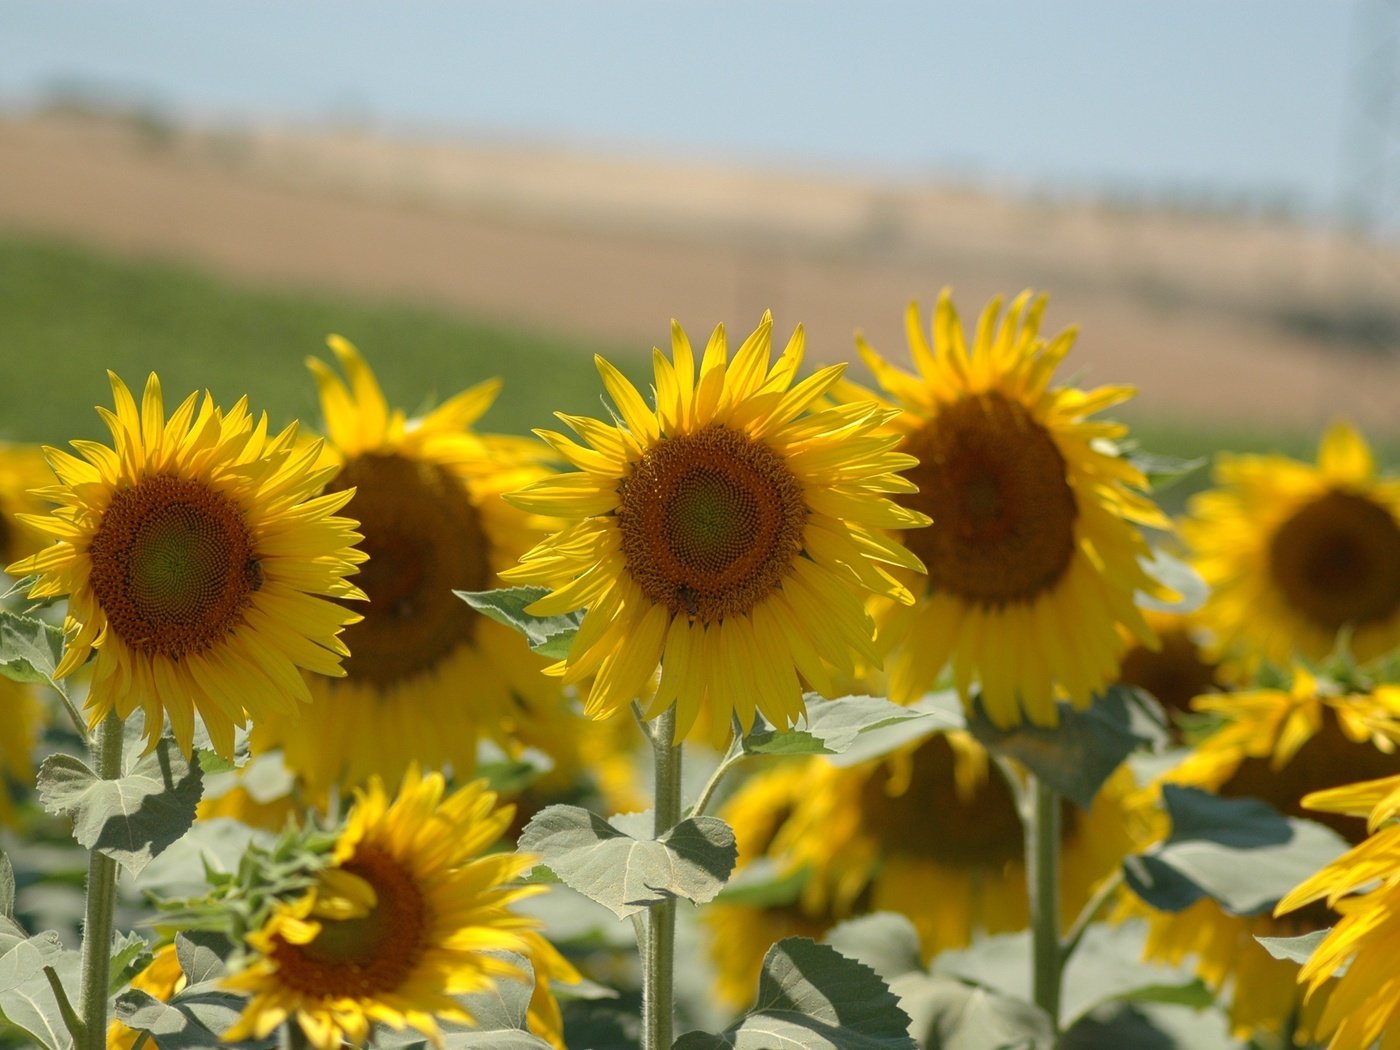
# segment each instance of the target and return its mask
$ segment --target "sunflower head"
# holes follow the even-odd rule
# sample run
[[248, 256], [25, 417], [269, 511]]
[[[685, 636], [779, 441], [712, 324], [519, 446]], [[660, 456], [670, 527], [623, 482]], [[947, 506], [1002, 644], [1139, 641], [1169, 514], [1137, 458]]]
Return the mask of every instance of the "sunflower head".
[[1208, 652], [1203, 634], [1193, 614], [1169, 613], [1148, 610], [1145, 616], [1157, 639], [1154, 646], [1133, 639], [1123, 657], [1119, 679], [1122, 683], [1144, 689], [1162, 704], [1170, 717], [1190, 712], [1195, 698], [1223, 689], [1223, 671]]
[[1296, 658], [1322, 659], [1337, 645], [1341, 632], [1348, 632], [1351, 651], [1362, 662], [1400, 646], [1400, 479], [1378, 476], [1369, 448], [1358, 431], [1340, 422], [1324, 435], [1315, 467], [1281, 456], [1221, 456], [1213, 474], [1218, 487], [1193, 498], [1182, 532], [1194, 551], [1196, 566], [1212, 589], [1201, 617], [1219, 636], [1222, 650], [1250, 669], [1262, 660], [1285, 667]]
[[[890, 688], [895, 699], [909, 701], [930, 689], [947, 664], [965, 697], [976, 680], [988, 715], [1001, 727], [1026, 719], [1054, 725], [1060, 694], [1082, 706], [1117, 676], [1126, 638], [1155, 645], [1153, 634], [1134, 604], [1135, 592], [1166, 593], [1141, 567], [1149, 552], [1139, 526], [1169, 527], [1161, 512], [1142, 493], [1147, 480], [1102, 443], [1123, 437], [1127, 428], [1088, 417], [1132, 396], [1130, 387], [1105, 387], [1090, 391], [1049, 386], [1054, 372], [1074, 341], [1073, 328], [1045, 341], [1039, 334], [1046, 299], [1022, 293], [1003, 314], [1000, 299], [985, 308], [970, 342], [946, 291], [939, 300], [927, 335], [916, 304], [909, 306], [905, 324], [916, 371], [911, 374], [888, 363], [860, 338], [858, 348], [882, 389], [881, 401], [894, 415], [886, 427], [919, 462], [902, 472], [916, 490], [900, 497], [905, 506], [933, 518], [931, 527], [906, 535], [905, 541], [927, 568], [927, 583], [911, 583], [919, 600], [910, 608], [889, 607], [878, 615], [889, 652]], [[847, 383], [837, 393], [850, 402], [874, 395]]]
[[377, 777], [361, 792], [326, 866], [308, 893], [277, 905], [263, 927], [248, 937], [252, 963], [225, 981], [227, 987], [250, 994], [250, 1002], [225, 1039], [263, 1038], [288, 1019], [299, 1025], [318, 1050], [335, 1050], [345, 1041], [362, 1045], [376, 1022], [397, 1029], [412, 1027], [437, 1039], [437, 1019], [471, 1022], [455, 996], [490, 990], [497, 981], [519, 979], [521, 974], [494, 952], [509, 952], [529, 957], [537, 947], [529, 920], [511, 913], [509, 906], [537, 890], [508, 884], [532, 863], [529, 857], [513, 853], [482, 854], [510, 823], [512, 807], [496, 807], [496, 796], [480, 780], [447, 796], [441, 775], [420, 776], [413, 767], [392, 801]]
[[543, 584], [553, 591], [529, 609], [542, 615], [589, 608], [568, 657], [556, 669], [568, 684], [593, 676], [585, 710], [596, 718], [610, 715], [638, 696], [660, 663], [662, 677], [647, 712], [651, 717], [675, 704], [682, 737], [706, 708], [717, 738], [728, 734], [732, 713], [747, 730], [758, 710], [775, 725], [790, 726], [803, 713], [803, 686], [831, 695], [836, 678], [852, 675], [855, 657], [878, 662], [862, 597], [871, 593], [912, 602], [908, 588], [894, 579], [892, 568], [920, 571], [920, 561], [882, 531], [921, 527], [927, 518], [881, 495], [910, 488], [895, 474], [914, 460], [891, 450], [898, 439], [875, 431], [890, 415], [871, 404], [809, 411], [839, 378], [843, 366], [832, 366], [794, 384], [805, 346], [800, 327], [775, 363], [771, 351], [771, 319], [767, 315], [730, 361], [723, 327], [715, 329], [698, 367], [685, 332], [673, 325], [671, 358], [654, 350], [654, 409], [613, 365], [598, 357], [598, 369], [618, 414], [614, 423], [560, 415], [584, 443], [551, 431], [536, 432], [578, 470], [539, 482], [508, 498], [525, 511], [556, 515], [570, 524], [526, 554], [519, 568], [501, 574], [513, 582]]
[[328, 342], [345, 377], [319, 358], [307, 359], [318, 386], [326, 433], [327, 491], [347, 499], [345, 513], [357, 520], [367, 561], [358, 580], [369, 601], [358, 606], [364, 617], [347, 628], [344, 640], [350, 651], [341, 679], [311, 679], [312, 711], [300, 719], [270, 718], [253, 737], [256, 749], [279, 747], [312, 794], [365, 783], [372, 774], [397, 781], [412, 762], [451, 766], [459, 777], [474, 768], [479, 739], [488, 736], [511, 748], [538, 725], [568, 723], [559, 683], [538, 673], [547, 663], [507, 628], [487, 620], [454, 595], [453, 590], [478, 591], [494, 587], [497, 574], [544, 534], [548, 522], [507, 505], [500, 494], [548, 475], [536, 442], [481, 433], [474, 428], [501, 388], [495, 379], [467, 389], [418, 419], [390, 406], [372, 370], [350, 342], [333, 335]]
[[51, 540], [50, 536], [21, 515], [42, 515], [44, 504], [35, 491], [52, 483], [53, 478], [45, 459], [43, 450], [37, 446], [0, 443], [0, 565], [7, 565], [37, 552]]
[[49, 515], [23, 519], [59, 541], [7, 568], [12, 574], [40, 574], [29, 597], [69, 596], [66, 652], [55, 673], [65, 677], [98, 651], [87, 704], [94, 725], [113, 709], [123, 718], [140, 706], [152, 748], [168, 714], [177, 741], [189, 753], [198, 712], [220, 754], [232, 755], [234, 727], [274, 711], [291, 712], [308, 694], [299, 669], [338, 676], [347, 651], [338, 634], [359, 616], [337, 600], [364, 596], [347, 578], [365, 558], [355, 547], [354, 521], [335, 516], [350, 494], [317, 495], [328, 474], [317, 466], [320, 446], [298, 442], [296, 425], [269, 436], [266, 419], [252, 419], [243, 400], [227, 413], [192, 393], [167, 420], [158, 379], [151, 374], [140, 407], [120, 379], [111, 375], [116, 410], [97, 409], [112, 432], [114, 446], [75, 440], [76, 456], [54, 449], [45, 450], [59, 482], [42, 493], [57, 505]]

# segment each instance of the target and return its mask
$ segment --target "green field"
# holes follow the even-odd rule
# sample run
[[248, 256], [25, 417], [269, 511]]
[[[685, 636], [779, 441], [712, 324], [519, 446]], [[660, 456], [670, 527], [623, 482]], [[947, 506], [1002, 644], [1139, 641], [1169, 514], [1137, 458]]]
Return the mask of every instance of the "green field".
[[[152, 368], [159, 372], [170, 402], [194, 389], [210, 388], [223, 405], [244, 394], [278, 424], [294, 418], [319, 419], [313, 384], [302, 360], [309, 354], [326, 355], [324, 335], [337, 331], [355, 342], [377, 370], [392, 402], [412, 408], [422, 407], [490, 376], [503, 377], [505, 391], [482, 425], [491, 430], [517, 432], [551, 424], [553, 410], [598, 414], [600, 385], [589, 359], [601, 351], [638, 379], [647, 367], [640, 347], [605, 346], [567, 337], [483, 323], [452, 314], [357, 297], [258, 288], [214, 278], [171, 264], [123, 260], [48, 241], [0, 236], [0, 439], [61, 444], [74, 437], [107, 437], [92, 406], [111, 403], [104, 370], [113, 368], [135, 388]], [[1316, 434], [1235, 427], [1217, 429], [1134, 418], [1135, 433], [1145, 448], [1179, 457], [1207, 456], [1220, 449], [1277, 450], [1311, 458]], [[1185, 496], [1207, 482], [1207, 472], [1201, 471], [1161, 495], [1168, 508], [1178, 510]], [[1392, 438], [1379, 453], [1392, 464], [1400, 460], [1400, 443]]]

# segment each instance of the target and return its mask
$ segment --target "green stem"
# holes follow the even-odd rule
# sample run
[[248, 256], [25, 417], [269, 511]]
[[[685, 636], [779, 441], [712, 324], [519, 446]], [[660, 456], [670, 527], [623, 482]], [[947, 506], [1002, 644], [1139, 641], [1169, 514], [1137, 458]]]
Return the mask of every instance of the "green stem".
[[[675, 941], [676, 900], [668, 899], [649, 908], [645, 942], [641, 945], [643, 957], [643, 1050], [669, 1050], [672, 1043], [674, 1000], [673, 986]], [[655, 776], [654, 835], [659, 840], [680, 821], [682, 748], [673, 742], [676, 723], [674, 704], [658, 718], [651, 734]]]
[[707, 781], [695, 802], [689, 810], [690, 817], [703, 815], [716, 790], [729, 770], [745, 757], [742, 735], [736, 732], [727, 751]]
[[1061, 967], [1065, 967], [1088, 929], [1121, 888], [1124, 879], [1120, 868], [1105, 879], [1076, 918], [1071, 928], [1065, 936], [1061, 948]]
[[282, 1045], [288, 1050], [310, 1050], [312, 1043], [294, 1016], [288, 1018], [284, 1025]]
[[[84, 1050], [105, 1050], [116, 878], [116, 862], [95, 849], [90, 852], [86, 892], [86, 907], [81, 956], [80, 1008], [84, 1030], [74, 1042]], [[114, 781], [121, 775], [123, 739], [123, 720], [112, 710], [99, 725], [94, 757], [99, 778]]]
[[1028, 812], [1024, 814], [1025, 846], [1032, 935], [1032, 982], [1034, 1002], [1048, 1014], [1057, 1034], [1059, 1029], [1063, 961], [1059, 933], [1060, 880], [1059, 876], [1061, 803], [1058, 793], [1030, 773]]

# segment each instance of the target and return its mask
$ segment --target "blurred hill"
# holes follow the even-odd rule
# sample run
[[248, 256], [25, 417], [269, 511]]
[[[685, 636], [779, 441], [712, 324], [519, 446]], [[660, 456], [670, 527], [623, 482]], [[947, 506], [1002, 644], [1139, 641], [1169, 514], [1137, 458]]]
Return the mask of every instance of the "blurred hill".
[[1062, 200], [1013, 197], [970, 188], [872, 182], [595, 155], [543, 146], [394, 137], [355, 130], [211, 129], [69, 112], [0, 119], [0, 230], [61, 238], [139, 257], [174, 260], [254, 283], [365, 295], [445, 308], [493, 322], [644, 349], [667, 338], [667, 320], [677, 316], [696, 339], [719, 320], [744, 333], [771, 306], [781, 331], [805, 322], [813, 361], [850, 357], [856, 327], [895, 360], [904, 360], [903, 307], [913, 297], [930, 306], [940, 287], [952, 284], [965, 317], [992, 294], [1028, 286], [1051, 292], [1050, 328], [1077, 322], [1083, 331], [1072, 364], [1086, 382], [1136, 384], [1139, 415], [1180, 421], [1310, 430], [1340, 415], [1380, 432], [1400, 433], [1400, 251], [1250, 210], [1196, 201]]

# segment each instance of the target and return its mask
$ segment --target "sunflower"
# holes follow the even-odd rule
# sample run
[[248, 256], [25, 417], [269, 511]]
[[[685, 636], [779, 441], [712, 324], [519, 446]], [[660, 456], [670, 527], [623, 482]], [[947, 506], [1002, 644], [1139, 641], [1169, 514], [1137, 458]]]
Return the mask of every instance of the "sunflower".
[[[859, 910], [896, 911], [908, 916], [919, 934], [925, 957], [969, 944], [975, 932], [993, 933], [1026, 928], [1028, 917], [1025, 894], [1024, 833], [1015, 801], [1003, 777], [989, 768], [989, 754], [965, 731], [937, 733], [880, 759], [841, 769], [825, 762], [772, 842], [771, 853], [792, 867], [810, 870], [801, 901], [808, 914], [844, 917]], [[1104, 784], [1087, 813], [1067, 804], [1062, 811], [1062, 920], [1067, 924], [1076, 917], [1100, 881], [1112, 873], [1133, 845], [1125, 826], [1126, 801], [1134, 786], [1126, 767]]]
[[1322, 440], [1316, 468], [1281, 456], [1221, 456], [1213, 476], [1220, 487], [1193, 498], [1181, 532], [1194, 551], [1196, 567], [1212, 589], [1200, 616], [1218, 633], [1222, 649], [1256, 665], [1260, 658], [1285, 667], [1297, 657], [1320, 660], [1334, 648], [1343, 629], [1350, 629], [1350, 651], [1363, 662], [1400, 646], [1400, 478], [1378, 478], [1369, 448], [1358, 431], [1340, 422], [1329, 429]]
[[0, 676], [0, 824], [13, 824], [15, 819], [14, 801], [11, 792], [11, 782], [33, 787], [35, 775], [33, 755], [43, 728], [45, 711], [43, 703], [33, 686]]
[[[1369, 837], [1296, 888], [1277, 905], [1279, 915], [1324, 901], [1342, 916], [1298, 974], [1299, 981], [1308, 985], [1308, 999], [1325, 998], [1320, 1018], [1312, 1029], [1315, 1039], [1329, 1038], [1328, 1050], [1400, 1049], [1400, 994], [1394, 961], [1400, 946], [1400, 822], [1400, 775], [1311, 794], [1302, 801], [1309, 808], [1367, 818]], [[1345, 972], [1333, 983], [1330, 979], [1348, 962]]]
[[1223, 672], [1217, 662], [1210, 657], [1200, 628], [1194, 615], [1146, 610], [1145, 617], [1158, 642], [1151, 646], [1132, 639], [1122, 659], [1119, 681], [1145, 690], [1161, 703], [1169, 717], [1190, 712], [1196, 697], [1224, 689]]
[[481, 736], [539, 744], [531, 735], [567, 721], [557, 682], [539, 674], [548, 661], [533, 654], [518, 634], [481, 616], [453, 594], [454, 589], [477, 591], [493, 587], [497, 570], [512, 564], [544, 531], [539, 520], [508, 506], [499, 496], [548, 474], [538, 463], [541, 448], [533, 441], [479, 434], [471, 428], [496, 397], [501, 383], [493, 380], [461, 392], [419, 420], [390, 408], [372, 371], [350, 343], [334, 335], [328, 341], [349, 382], [344, 382], [320, 359], [307, 360], [318, 384], [333, 469], [326, 491], [350, 495], [345, 513], [358, 521], [369, 560], [357, 581], [369, 598], [362, 620], [348, 627], [343, 638], [350, 651], [343, 678], [309, 677], [311, 707], [300, 720], [277, 718], [260, 723], [254, 735], [254, 749], [282, 748], [287, 762], [316, 798], [333, 785], [355, 786], [375, 774], [396, 782], [413, 761], [433, 768], [450, 763], [458, 776], [471, 772]]
[[[1400, 775], [1309, 794], [1302, 801], [1307, 808], [1367, 818], [1369, 837], [1293, 890], [1278, 903], [1277, 916], [1324, 902], [1342, 916], [1297, 975], [1299, 982], [1306, 984], [1309, 1006], [1322, 999], [1311, 1033], [1315, 1039], [1328, 1039], [1328, 1050], [1397, 1050], [1400, 1046], [1400, 998], [1394, 961], [1400, 946], [1400, 822]], [[1349, 963], [1343, 974], [1332, 981], [1338, 970]]]
[[[357, 792], [357, 802], [316, 885], [302, 897], [278, 904], [262, 928], [247, 937], [254, 956], [248, 967], [226, 979], [225, 987], [250, 994], [250, 1002], [224, 1039], [264, 1038], [285, 1021], [297, 1023], [317, 1050], [336, 1050], [345, 1041], [362, 1046], [376, 1022], [401, 1031], [408, 1026], [439, 1040], [438, 1020], [472, 1023], [456, 996], [490, 991], [498, 981], [521, 979], [521, 973], [495, 952], [536, 955], [543, 941], [532, 931], [533, 920], [512, 913], [509, 906], [540, 889], [507, 885], [533, 863], [530, 857], [515, 853], [480, 854], [497, 840], [512, 818], [512, 807], [496, 807], [496, 796], [479, 780], [444, 798], [445, 782], [440, 774], [421, 775], [411, 766], [396, 798], [390, 801], [378, 776]], [[540, 970], [575, 980], [570, 967], [550, 948]]]
[[48, 485], [53, 481], [42, 450], [39, 446], [0, 444], [0, 564], [6, 565], [37, 552], [50, 542], [50, 536], [22, 517], [26, 515], [42, 514], [45, 504], [31, 491]]
[[[917, 376], [894, 367], [858, 337], [858, 349], [897, 414], [888, 427], [919, 463], [904, 474], [919, 490], [903, 498], [905, 506], [932, 516], [933, 526], [905, 536], [908, 546], [927, 566], [927, 582], [916, 587], [918, 601], [907, 609], [887, 603], [877, 613], [893, 699], [906, 703], [927, 691], [950, 662], [955, 684], [965, 698], [977, 679], [987, 715], [1003, 728], [1027, 718], [1040, 725], [1057, 723], [1057, 690], [1081, 707], [1116, 677], [1126, 644], [1120, 626], [1131, 638], [1152, 646], [1153, 634], [1133, 600], [1137, 591], [1164, 597], [1166, 591], [1141, 568], [1150, 551], [1137, 525], [1167, 528], [1170, 523], [1144, 494], [1145, 476], [1101, 443], [1125, 436], [1124, 426], [1086, 418], [1133, 395], [1129, 387], [1103, 387], [1090, 391], [1048, 387], [1054, 371], [1071, 346], [1076, 331], [1066, 329], [1047, 344], [1038, 334], [1046, 298], [1021, 294], [1002, 317], [999, 298], [983, 310], [970, 351], [948, 292], [942, 293], [934, 313], [931, 343], [924, 334], [917, 303], [909, 306], [905, 320]], [[872, 392], [848, 383], [837, 391], [845, 401], [869, 398]]]
[[41, 491], [56, 507], [50, 515], [22, 518], [60, 541], [8, 567], [10, 574], [41, 574], [29, 597], [69, 596], [65, 654], [55, 673], [64, 678], [97, 652], [87, 704], [92, 726], [112, 711], [124, 719], [139, 705], [145, 715], [145, 734], [153, 748], [168, 714], [175, 737], [186, 754], [191, 752], [195, 712], [201, 716], [218, 753], [232, 756], [234, 727], [275, 712], [290, 714], [309, 696], [299, 668], [335, 676], [347, 651], [338, 634], [360, 616], [332, 599], [364, 597], [346, 578], [365, 557], [354, 548], [354, 522], [334, 515], [351, 497], [346, 491], [316, 496], [329, 472], [317, 468], [318, 444], [298, 445], [296, 424], [270, 437], [265, 418], [253, 420], [243, 399], [227, 414], [193, 393], [166, 420], [159, 381], [152, 373], [139, 408], [122, 380], [110, 373], [116, 411], [97, 409], [113, 434], [115, 449], [90, 441], [72, 442], [82, 459], [56, 449], [45, 450], [59, 484]]
[[[715, 902], [705, 908], [700, 918], [708, 933], [709, 955], [715, 969], [715, 993], [727, 1004], [738, 1009], [751, 1001], [766, 951], [776, 942], [791, 935], [819, 939], [846, 916], [811, 910], [797, 897], [761, 905]], [[726, 803], [720, 814], [733, 828], [738, 851], [736, 874], [767, 855], [770, 847], [803, 798], [821, 782], [820, 763], [814, 759], [786, 762], [750, 778]]]
[[603, 718], [632, 702], [660, 663], [664, 673], [646, 712], [650, 718], [675, 705], [679, 741], [706, 707], [716, 744], [729, 733], [732, 712], [746, 731], [759, 711], [778, 728], [790, 727], [804, 712], [803, 683], [826, 696], [834, 693], [833, 677], [851, 673], [853, 654], [877, 661], [862, 597], [871, 592], [909, 603], [913, 596], [882, 565], [921, 571], [919, 560], [880, 531], [921, 527], [927, 518], [882, 496], [912, 488], [895, 472], [913, 465], [912, 458], [890, 451], [897, 439], [874, 432], [892, 414], [867, 403], [802, 414], [836, 382], [845, 366], [830, 366], [793, 386], [805, 345], [801, 326], [770, 369], [772, 320], [767, 314], [730, 363], [723, 326], [714, 330], [698, 370], [686, 333], [673, 324], [671, 360], [654, 350], [655, 411], [611, 363], [595, 361], [621, 419], [616, 424], [560, 415], [587, 445], [550, 431], [535, 432], [580, 470], [542, 481], [506, 498], [525, 510], [567, 519], [571, 524], [532, 549], [506, 579], [553, 589], [529, 609], [542, 616], [588, 607], [568, 656], [555, 667], [567, 685], [593, 676], [585, 713]]
[[[1230, 797], [1260, 797], [1287, 815], [1321, 820], [1351, 842], [1359, 841], [1365, 830], [1362, 822], [1343, 813], [1320, 816], [1306, 811], [1301, 800], [1310, 791], [1339, 785], [1356, 777], [1393, 772], [1397, 766], [1396, 743], [1400, 741], [1400, 689], [1385, 686], [1364, 694], [1331, 693], [1324, 683], [1299, 668], [1289, 691], [1266, 690], [1199, 698], [1196, 708], [1219, 715], [1225, 723], [1165, 778], [1167, 782], [1209, 790]], [[1189, 954], [1197, 955], [1197, 973], [1213, 990], [1233, 981], [1230, 1017], [1237, 1036], [1262, 1030], [1275, 1031], [1300, 1007], [1293, 964], [1273, 958], [1253, 939], [1257, 936], [1294, 936], [1329, 925], [1333, 916], [1321, 906], [1283, 918], [1232, 915], [1206, 899], [1177, 914], [1150, 912], [1146, 956], [1177, 963]], [[1311, 1011], [1303, 1012], [1305, 1027], [1314, 1021]]]

